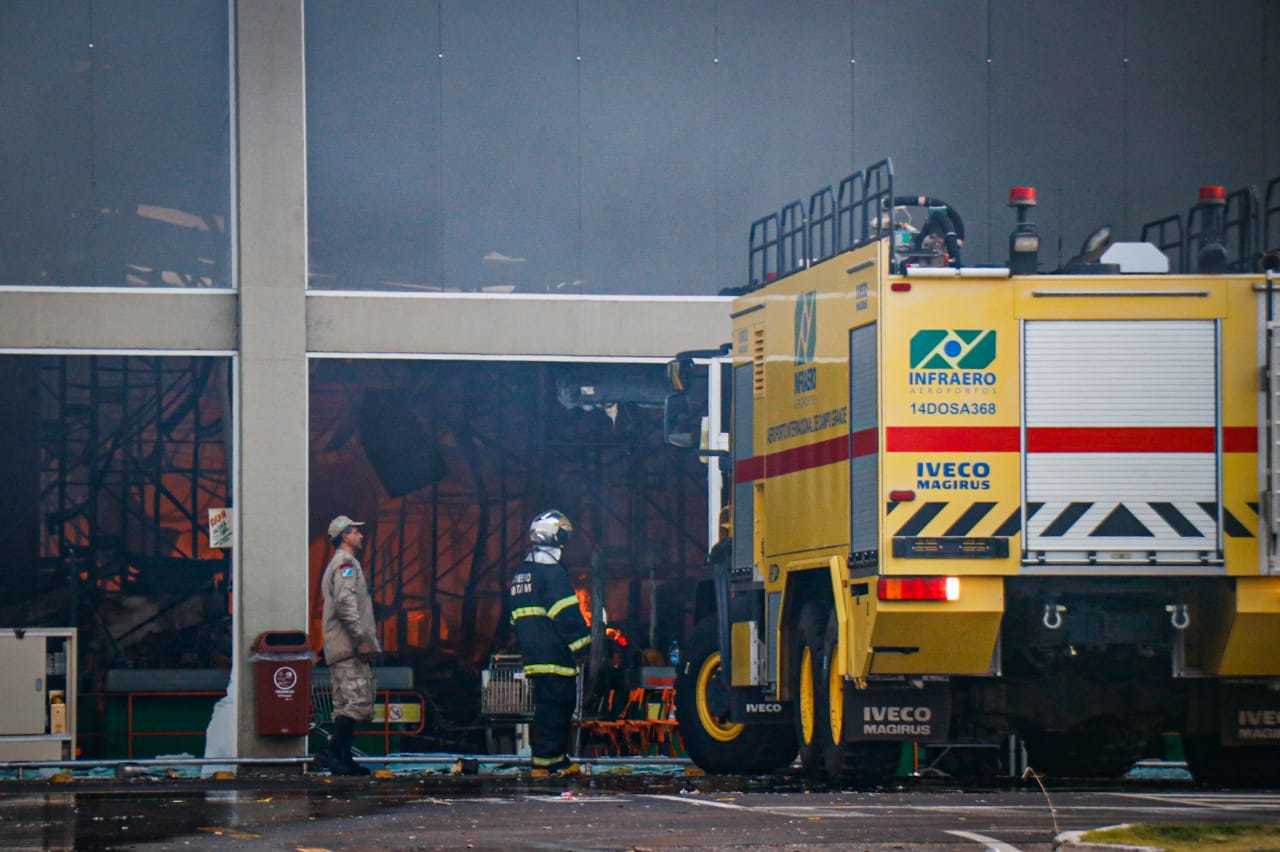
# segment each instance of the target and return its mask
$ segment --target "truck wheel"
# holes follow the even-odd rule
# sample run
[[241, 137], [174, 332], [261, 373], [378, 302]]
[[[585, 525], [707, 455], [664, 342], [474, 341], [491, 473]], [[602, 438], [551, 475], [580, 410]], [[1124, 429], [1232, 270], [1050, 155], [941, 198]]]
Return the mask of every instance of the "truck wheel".
[[825, 768], [823, 753], [827, 738], [823, 735], [827, 727], [827, 710], [825, 682], [823, 678], [825, 636], [830, 613], [830, 608], [816, 601], [809, 601], [801, 608], [795, 630], [792, 634], [790, 667], [795, 714], [794, 729], [803, 772], [812, 777], [821, 777]]
[[822, 682], [826, 712], [820, 727], [821, 750], [823, 762], [823, 773], [836, 785], [861, 786], [879, 783], [896, 775], [901, 746], [900, 742], [872, 742], [844, 743], [844, 696], [845, 680], [839, 673], [836, 661], [839, 627], [837, 618], [830, 617], [824, 632]]
[[728, 721], [730, 692], [720, 677], [721, 655], [718, 645], [716, 619], [714, 613], [698, 623], [678, 672], [676, 701], [679, 729], [686, 751], [695, 764], [709, 773], [755, 773], [770, 772], [790, 763], [795, 753], [794, 741], [785, 727], [777, 725], [750, 725]]

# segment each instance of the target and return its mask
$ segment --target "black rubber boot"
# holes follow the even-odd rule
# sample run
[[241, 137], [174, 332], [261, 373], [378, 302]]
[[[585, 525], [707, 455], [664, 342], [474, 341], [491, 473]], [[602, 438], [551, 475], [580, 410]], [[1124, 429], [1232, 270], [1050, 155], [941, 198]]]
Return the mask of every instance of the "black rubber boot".
[[334, 734], [330, 745], [335, 766], [334, 774], [355, 775], [370, 775], [370, 770], [354, 762], [351, 752], [355, 721], [349, 717], [340, 715], [334, 717]]

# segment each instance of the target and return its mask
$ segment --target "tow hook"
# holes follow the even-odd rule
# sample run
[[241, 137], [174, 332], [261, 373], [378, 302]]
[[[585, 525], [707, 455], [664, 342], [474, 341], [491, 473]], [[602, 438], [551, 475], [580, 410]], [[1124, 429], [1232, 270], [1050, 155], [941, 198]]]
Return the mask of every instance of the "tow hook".
[[1190, 618], [1188, 606], [1184, 603], [1182, 604], [1170, 604], [1165, 607], [1166, 612], [1170, 613], [1170, 621], [1175, 630], [1182, 631], [1186, 630], [1190, 623]]
[[1045, 605], [1042, 620], [1044, 627], [1050, 630], [1056, 630], [1060, 629], [1063, 623], [1063, 618], [1062, 614], [1067, 611], [1067, 607], [1063, 605], [1050, 603]]

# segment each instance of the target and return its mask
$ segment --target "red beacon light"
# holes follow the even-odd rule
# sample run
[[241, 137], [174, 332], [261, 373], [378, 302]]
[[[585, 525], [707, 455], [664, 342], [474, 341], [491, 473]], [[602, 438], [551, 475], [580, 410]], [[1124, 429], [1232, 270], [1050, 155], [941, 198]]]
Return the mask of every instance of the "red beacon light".
[[1031, 186], [1015, 186], [1010, 189], [1009, 198], [1009, 206], [1014, 207], [1028, 207], [1037, 205], [1037, 192], [1035, 188]]
[[1203, 185], [1199, 188], [1198, 199], [1201, 204], [1207, 204], [1224, 205], [1226, 202], [1226, 190], [1224, 186], [1220, 185]]

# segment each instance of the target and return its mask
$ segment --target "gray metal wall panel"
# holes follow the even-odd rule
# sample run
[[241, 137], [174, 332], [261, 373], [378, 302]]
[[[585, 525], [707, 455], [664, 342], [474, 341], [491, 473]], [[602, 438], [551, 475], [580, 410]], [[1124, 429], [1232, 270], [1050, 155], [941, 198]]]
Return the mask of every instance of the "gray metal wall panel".
[[230, 164], [228, 9], [225, 0], [188, 0], [158, 6], [138, 0], [104, 3], [78, 1], [5, 3], [0, 9], [0, 111], [6, 128], [0, 136], [0, 284], [229, 286]]
[[338, 0], [307, 0], [306, 17], [308, 139], [309, 285], [323, 288], [392, 289], [443, 284], [442, 242], [446, 205], [441, 195], [439, 13], [436, 5], [403, 0], [369, 0], [358, 7]]
[[1066, 4], [1050, 0], [992, 0], [991, 145], [991, 245], [993, 259], [1006, 260], [1008, 235], [1016, 218], [1005, 206], [1011, 185], [1030, 184], [1038, 189], [1040, 205], [1032, 214], [1041, 231], [1041, 269], [1056, 268], [1061, 236], [1063, 260], [1073, 257], [1091, 231], [1108, 222], [1122, 234], [1124, 213], [1123, 146], [1124, 126], [1123, 5], [1107, 0], [1084, 0]]
[[715, 200], [714, 77], [715, 22], [708, 3], [686, 0], [665, 0], [642, 4], [617, 0], [582, 5], [582, 201], [583, 277], [590, 292], [631, 293], [712, 292], [716, 234]]
[[[873, 324], [850, 331], [850, 434], [878, 427], [877, 354], [877, 326]], [[878, 452], [854, 457], [851, 449], [850, 477], [851, 549], [854, 553], [878, 549], [879, 537], [879, 487]]]
[[718, 236], [716, 286], [738, 286], [746, 282], [749, 222], [795, 199], [808, 200], [809, 194], [827, 184], [834, 184], [851, 171], [852, 89], [850, 66], [850, 3], [845, 0], [805, 0], [784, 4], [760, 0], [720, 4], [719, 98], [717, 135]]
[[[1273, 17], [1277, 14], [1273, 0], [1224, 0], [1220, 4], [1191, 0], [1135, 0], [1124, 5], [1128, 35], [1128, 152], [1124, 160], [1130, 203], [1131, 238], [1137, 238], [1141, 222], [1188, 209], [1195, 201], [1199, 185], [1216, 182], [1234, 188], [1269, 177], [1267, 155], [1280, 146], [1263, 116], [1276, 115], [1263, 107], [1269, 97], [1274, 104], [1276, 87], [1267, 88], [1261, 73], [1268, 6]], [[1280, 43], [1271, 42], [1272, 60], [1280, 51]]]
[[[1265, 96], [1263, 115], [1280, 116], [1280, 3], [1264, 3], [1264, 39], [1263, 56], [1264, 68], [1262, 85]], [[1280, 175], [1280, 139], [1275, 132], [1273, 123], [1271, 131], [1264, 131], [1264, 146], [1266, 153], [1266, 175], [1269, 179]]]
[[[733, 456], [735, 463], [751, 458], [754, 452], [753, 429], [754, 398], [753, 383], [754, 364], [748, 363], [733, 368]], [[749, 482], [739, 484], [735, 482], [733, 489], [733, 534], [734, 542], [732, 564], [735, 569], [750, 569], [753, 564], [754, 509], [753, 484]]]
[[[895, 191], [901, 194], [929, 194], [950, 202], [960, 213], [966, 225], [966, 261], [988, 259], [988, 200], [986, 3], [940, 3], [935, 0], [903, 0], [891, 3], [873, 2], [855, 3], [853, 20], [854, 70], [853, 167], [863, 167], [886, 156], [893, 157], [896, 176]], [[923, 217], [918, 210], [913, 214], [919, 222]]]
[[[531, 4], [513, 0], [485, 3], [449, 0], [443, 4], [444, 80], [443, 128], [445, 219], [445, 284], [466, 289], [511, 284], [527, 292], [572, 291], [581, 276], [578, 74], [576, 4], [571, 0]], [[519, 262], [485, 260], [486, 255], [515, 259]]]

